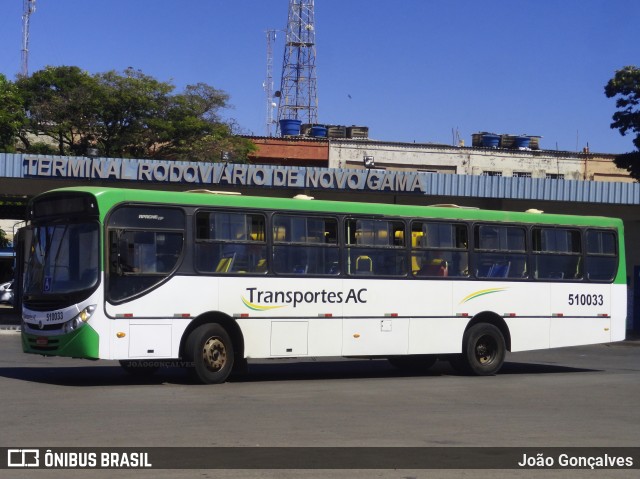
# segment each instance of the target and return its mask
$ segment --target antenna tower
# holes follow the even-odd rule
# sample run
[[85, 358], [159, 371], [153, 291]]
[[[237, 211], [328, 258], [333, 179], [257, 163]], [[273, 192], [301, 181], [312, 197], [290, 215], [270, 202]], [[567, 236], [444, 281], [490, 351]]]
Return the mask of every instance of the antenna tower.
[[299, 120], [303, 123], [316, 124], [318, 120], [318, 105], [317, 92], [314, 11], [314, 0], [290, 0], [289, 5], [287, 29], [278, 110], [278, 129], [280, 119], [294, 119]]
[[21, 74], [24, 78], [28, 76], [28, 67], [29, 25], [30, 17], [35, 11], [35, 6], [36, 0], [23, 0], [22, 30], [22, 38], [21, 61]]
[[269, 137], [273, 136], [273, 127], [275, 123], [274, 118], [274, 113], [273, 108], [275, 107], [274, 98], [273, 65], [273, 47], [276, 37], [276, 30], [266, 30], [267, 54], [267, 66], [266, 79], [263, 85], [266, 96], [266, 136]]

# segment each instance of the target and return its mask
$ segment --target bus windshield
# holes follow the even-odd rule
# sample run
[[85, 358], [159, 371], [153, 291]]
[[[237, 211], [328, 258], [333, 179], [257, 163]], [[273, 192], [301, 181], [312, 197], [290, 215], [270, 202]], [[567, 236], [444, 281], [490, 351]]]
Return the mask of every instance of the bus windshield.
[[33, 231], [31, 250], [25, 276], [24, 291], [25, 295], [49, 295], [74, 293], [94, 287], [98, 283], [99, 260], [99, 228], [98, 223], [85, 223], [45, 225], [34, 226]]

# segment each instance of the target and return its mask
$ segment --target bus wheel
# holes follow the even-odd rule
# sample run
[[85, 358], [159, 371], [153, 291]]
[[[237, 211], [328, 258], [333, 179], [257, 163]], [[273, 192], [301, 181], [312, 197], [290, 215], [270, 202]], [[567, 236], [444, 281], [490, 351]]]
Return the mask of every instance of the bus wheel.
[[136, 360], [121, 360], [119, 362], [124, 371], [134, 376], [150, 376], [154, 374], [159, 368], [158, 361]]
[[407, 355], [403, 356], [394, 356], [388, 357], [389, 363], [395, 368], [403, 370], [419, 372], [424, 372], [430, 369], [436, 362], [438, 358], [434, 355]]
[[504, 338], [498, 327], [488, 323], [478, 323], [469, 328], [465, 333], [463, 337], [463, 350], [462, 354], [453, 356], [450, 360], [451, 365], [458, 371], [463, 373], [481, 376], [492, 375], [496, 374], [502, 366], [506, 355], [506, 347]]
[[234, 353], [232, 341], [224, 328], [220, 325], [216, 323], [202, 325], [192, 331], [188, 338], [186, 355], [188, 359], [193, 362], [194, 372], [197, 378], [203, 383], [208, 384], [223, 383], [228, 377], [233, 367], [234, 359]]

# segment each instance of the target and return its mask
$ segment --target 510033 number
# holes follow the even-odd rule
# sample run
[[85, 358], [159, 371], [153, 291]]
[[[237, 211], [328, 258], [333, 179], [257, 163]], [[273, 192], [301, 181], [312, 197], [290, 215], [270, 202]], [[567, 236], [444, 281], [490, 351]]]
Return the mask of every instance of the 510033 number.
[[604, 298], [602, 294], [568, 294], [568, 304], [572, 306], [602, 306], [604, 303]]
[[56, 312], [48, 313], [46, 315], [46, 320], [49, 321], [58, 321], [63, 319], [64, 317], [63, 313], [60, 311]]

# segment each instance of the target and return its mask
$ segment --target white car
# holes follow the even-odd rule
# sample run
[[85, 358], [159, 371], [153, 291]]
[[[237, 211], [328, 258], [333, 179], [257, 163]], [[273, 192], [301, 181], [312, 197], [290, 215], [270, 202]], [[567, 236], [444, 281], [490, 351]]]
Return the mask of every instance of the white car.
[[13, 305], [14, 293], [13, 287], [15, 282], [13, 280], [6, 283], [0, 284], [0, 304], [6, 304]]

